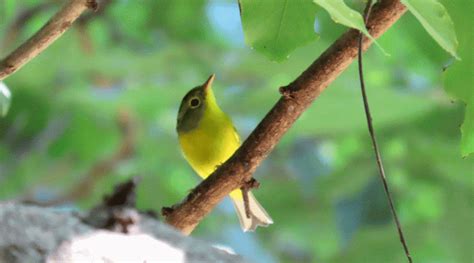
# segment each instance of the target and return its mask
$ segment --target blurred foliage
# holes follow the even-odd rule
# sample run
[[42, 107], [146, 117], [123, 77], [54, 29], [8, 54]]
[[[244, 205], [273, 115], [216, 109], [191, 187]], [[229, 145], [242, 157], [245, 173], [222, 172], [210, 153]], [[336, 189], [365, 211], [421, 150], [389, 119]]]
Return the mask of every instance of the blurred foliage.
[[470, 24], [469, 17], [472, 10], [474, 10], [474, 1], [468, 1], [463, 5], [457, 5], [449, 1], [445, 4], [451, 9], [454, 14], [453, 19], [455, 21], [455, 25], [459, 32], [463, 32], [459, 36], [460, 46], [459, 51], [462, 61], [458, 61], [446, 71], [445, 85], [445, 89], [448, 94], [454, 98], [460, 100], [466, 104], [465, 115], [465, 120], [461, 128], [462, 135], [461, 150], [464, 157], [474, 152], [474, 86], [473, 88], [474, 78], [472, 71], [474, 68], [474, 57], [472, 53], [472, 48], [474, 45], [474, 32]]
[[[114, 0], [102, 14], [89, 20], [82, 30], [76, 25], [46, 51], [5, 81], [12, 93], [11, 109], [6, 117], [0, 119], [0, 200], [30, 197], [44, 201], [54, 199], [77, 186], [98, 162], [109, 159], [119, 151], [124, 138], [117, 122], [119, 112], [128, 112], [134, 132], [134, 154], [124, 159], [96, 180], [87, 198], [63, 205], [62, 209], [88, 209], [117, 183], [133, 176], [141, 176], [137, 201], [140, 208], [156, 210], [179, 201], [199, 181], [180, 154], [175, 131], [177, 109], [182, 96], [191, 88], [203, 82], [210, 73], [217, 73], [214, 90], [221, 105], [232, 117], [244, 139], [279, 98], [278, 87], [285, 85], [296, 77], [346, 29], [334, 23], [326, 12], [318, 10], [315, 25], [321, 39], [295, 50], [285, 62], [277, 64], [245, 46], [238, 5], [235, 1], [138, 1]], [[263, 184], [255, 193], [274, 219], [276, 224], [253, 233], [242, 233], [231, 204], [225, 201], [200, 224], [194, 235], [212, 242], [228, 245], [244, 256], [257, 262], [404, 262], [404, 258], [378, 177], [367, 132], [358, 83], [357, 68], [353, 64], [316, 100], [257, 171], [256, 178]], [[452, 60], [424, 30], [413, 15], [407, 14], [378, 41], [391, 56], [385, 56], [376, 48], [369, 49], [365, 57], [366, 81], [376, 129], [396, 205], [416, 262], [472, 262], [473, 233], [473, 157], [460, 158], [459, 127], [463, 119], [463, 105], [451, 101], [442, 91], [443, 84], [473, 88], [472, 74], [464, 74], [472, 47], [463, 39], [471, 30], [467, 21], [468, 9], [452, 3], [446, 5], [460, 37], [460, 52], [464, 65], [457, 62], [445, 72], [455, 75], [444, 82], [442, 71]], [[43, 25], [58, 6], [58, 0], [50, 8], [34, 15], [0, 51], [2, 57]], [[38, 1], [0, 1], [0, 43], [17, 15], [37, 5]], [[365, 5], [360, 1], [347, 1], [359, 11]]]

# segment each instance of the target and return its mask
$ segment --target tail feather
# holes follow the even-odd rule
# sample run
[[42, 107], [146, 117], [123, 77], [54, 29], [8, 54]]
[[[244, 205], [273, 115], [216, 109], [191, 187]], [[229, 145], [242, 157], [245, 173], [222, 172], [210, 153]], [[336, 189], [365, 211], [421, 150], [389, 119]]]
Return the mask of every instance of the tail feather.
[[248, 193], [249, 200], [250, 216], [249, 219], [246, 215], [244, 202], [242, 198], [232, 198], [233, 203], [237, 213], [243, 231], [254, 231], [259, 226], [265, 227], [273, 223], [272, 219], [265, 210], [259, 203], [251, 192]]

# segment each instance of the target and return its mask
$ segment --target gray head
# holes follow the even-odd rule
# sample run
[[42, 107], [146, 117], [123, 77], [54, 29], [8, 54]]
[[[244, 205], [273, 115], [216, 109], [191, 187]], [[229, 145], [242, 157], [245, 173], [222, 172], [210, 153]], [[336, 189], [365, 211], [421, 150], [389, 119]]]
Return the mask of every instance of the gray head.
[[177, 120], [177, 129], [178, 133], [187, 132], [192, 130], [198, 127], [199, 123], [203, 116], [206, 108], [209, 102], [208, 98], [212, 96], [211, 101], [213, 98], [213, 93], [212, 95], [211, 85], [215, 77], [213, 73], [203, 85], [194, 88], [187, 93], [182, 100], [179, 110]]

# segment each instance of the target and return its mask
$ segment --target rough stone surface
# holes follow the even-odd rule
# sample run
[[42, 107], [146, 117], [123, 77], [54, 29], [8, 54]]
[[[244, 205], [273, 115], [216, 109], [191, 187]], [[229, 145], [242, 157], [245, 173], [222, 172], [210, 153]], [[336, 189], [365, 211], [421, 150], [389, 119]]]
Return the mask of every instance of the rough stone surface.
[[[130, 227], [130, 232], [127, 234], [96, 228], [88, 224], [76, 213], [55, 209], [31, 206], [13, 203], [0, 203], [0, 262], [50, 262], [82, 260], [94, 260], [112, 262], [116, 261], [119, 256], [127, 260], [131, 259], [152, 262], [174, 259], [173, 262], [243, 262], [242, 258], [214, 247], [206, 243], [184, 235], [153, 218], [137, 213], [139, 217], [136, 223]], [[152, 254], [142, 255], [148, 251]], [[165, 258], [160, 260], [161, 255]], [[108, 253], [111, 255], [102, 255]]]

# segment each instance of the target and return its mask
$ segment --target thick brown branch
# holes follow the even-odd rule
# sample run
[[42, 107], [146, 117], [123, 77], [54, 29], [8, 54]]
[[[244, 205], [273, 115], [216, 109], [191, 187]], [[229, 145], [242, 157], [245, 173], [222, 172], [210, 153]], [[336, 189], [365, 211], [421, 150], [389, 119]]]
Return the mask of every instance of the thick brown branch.
[[[194, 189], [182, 203], [176, 205], [167, 213], [166, 220], [169, 224], [187, 234], [191, 233], [197, 225], [217, 204], [221, 200], [233, 190], [242, 187], [246, 181], [250, 180], [253, 173], [258, 166], [267, 156], [280, 139], [299, 117], [331, 82], [345, 70], [355, 59], [358, 53], [358, 40], [359, 32], [355, 30], [349, 30], [334, 43], [306, 70], [294, 81], [286, 87], [280, 89], [283, 95], [271, 110], [232, 157], [222, 165], [210, 176]], [[371, 18], [367, 25], [372, 36], [379, 37], [401, 17], [407, 9], [398, 0], [385, 0], [375, 6], [371, 14]], [[370, 46], [371, 41], [365, 38], [363, 44], [364, 51]]]
[[85, 10], [89, 8], [96, 9], [97, 7], [95, 0], [70, 0], [67, 4], [58, 11], [42, 28], [29, 39], [0, 62], [0, 80], [4, 79], [16, 71], [47, 48], [51, 44], [62, 35]]

